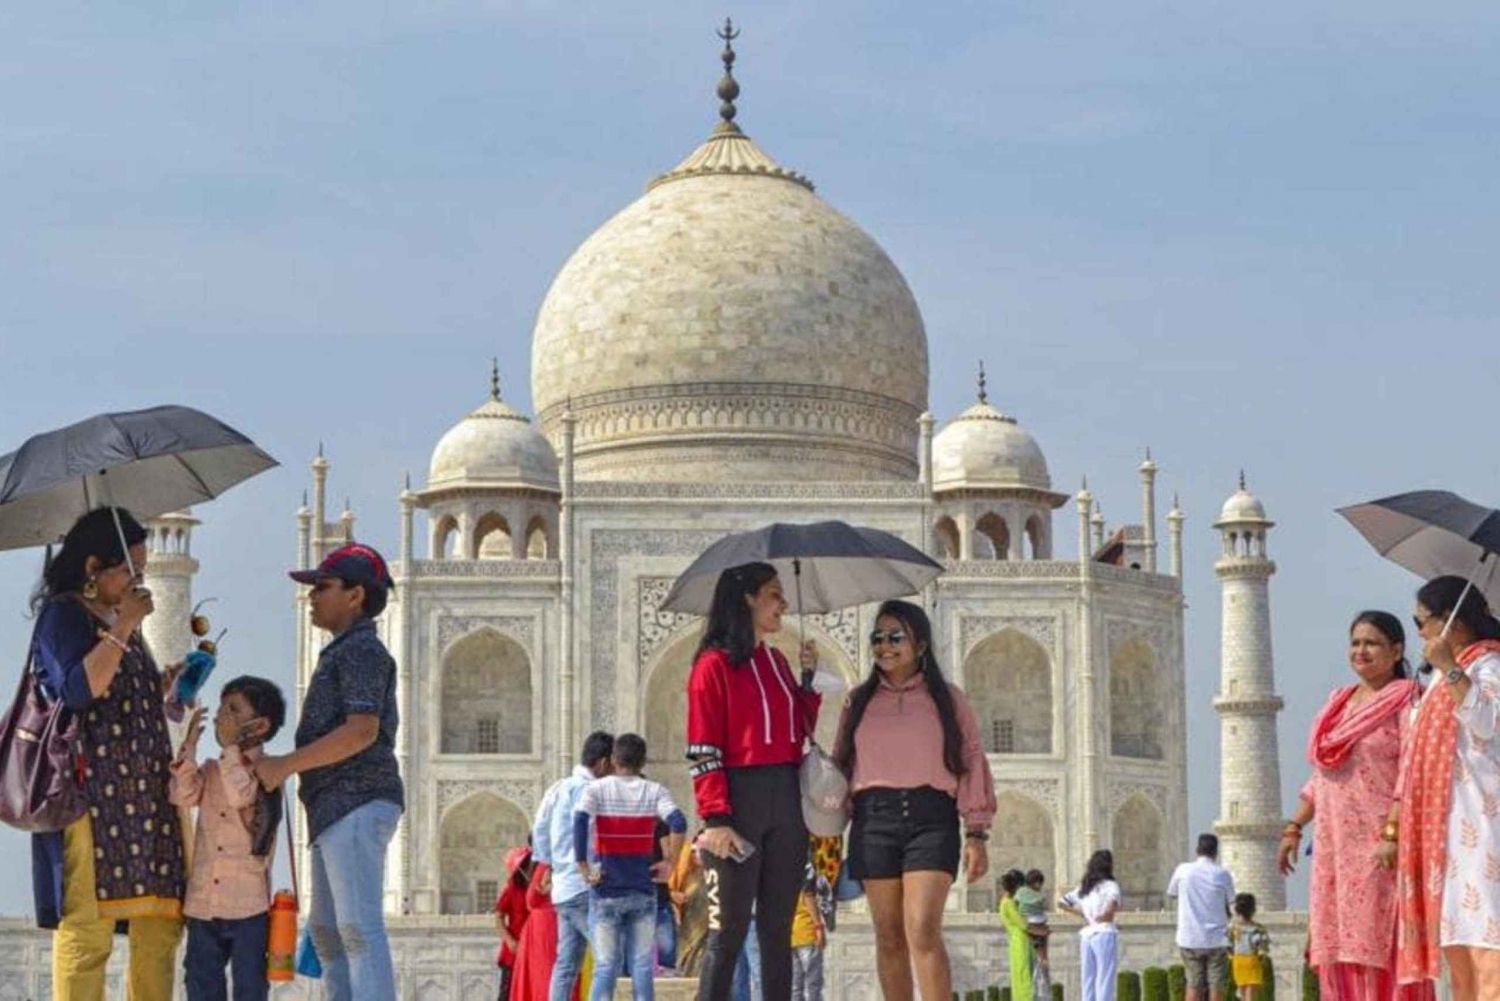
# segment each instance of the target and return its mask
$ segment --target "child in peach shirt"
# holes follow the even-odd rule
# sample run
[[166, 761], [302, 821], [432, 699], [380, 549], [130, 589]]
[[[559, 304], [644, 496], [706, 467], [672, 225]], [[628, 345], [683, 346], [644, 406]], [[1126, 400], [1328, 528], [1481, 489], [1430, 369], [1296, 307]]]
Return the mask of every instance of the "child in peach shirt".
[[173, 804], [198, 808], [194, 853], [183, 910], [187, 925], [187, 945], [184, 956], [185, 986], [189, 1001], [215, 1001], [228, 997], [224, 978], [226, 964], [230, 970], [234, 1001], [265, 1001], [269, 991], [266, 970], [270, 876], [277, 827], [284, 808], [281, 792], [264, 793], [252, 769], [265, 744], [284, 723], [286, 707], [280, 688], [268, 680], [245, 676], [226, 683], [213, 727], [223, 753], [216, 759], [197, 764], [197, 743], [203, 729], [204, 710], [195, 710], [185, 740], [172, 765], [169, 798]]

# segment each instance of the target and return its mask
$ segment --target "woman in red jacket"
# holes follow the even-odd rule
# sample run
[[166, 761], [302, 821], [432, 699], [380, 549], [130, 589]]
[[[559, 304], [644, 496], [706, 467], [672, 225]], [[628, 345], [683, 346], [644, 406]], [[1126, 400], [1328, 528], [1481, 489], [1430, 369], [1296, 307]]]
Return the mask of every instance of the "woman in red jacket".
[[735, 968], [753, 912], [756, 921], [765, 1001], [789, 1001], [791, 990], [790, 932], [807, 859], [807, 831], [803, 820], [797, 769], [817, 718], [821, 698], [808, 687], [816, 659], [810, 642], [801, 652], [802, 682], [796, 681], [784, 656], [764, 641], [779, 629], [788, 606], [774, 566], [754, 562], [725, 571], [718, 581], [707, 626], [688, 683], [688, 748], [697, 809], [706, 829], [697, 842], [707, 855], [705, 877], [710, 902], [709, 933], [698, 989], [698, 1001], [729, 1001]]

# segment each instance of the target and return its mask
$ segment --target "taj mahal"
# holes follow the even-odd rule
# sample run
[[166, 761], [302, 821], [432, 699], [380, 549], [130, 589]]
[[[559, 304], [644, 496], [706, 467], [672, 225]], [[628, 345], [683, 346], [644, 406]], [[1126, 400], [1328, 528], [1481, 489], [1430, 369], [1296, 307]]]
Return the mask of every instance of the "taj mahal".
[[[425, 479], [400, 492], [396, 588], [379, 627], [399, 666], [400, 760], [409, 796], [385, 877], [402, 996], [430, 1001], [493, 997], [493, 906], [505, 847], [523, 843], [544, 789], [571, 768], [583, 737], [594, 728], [642, 733], [651, 749], [647, 772], [692, 804], [684, 751], [685, 685], [702, 620], [661, 609], [672, 579], [719, 536], [776, 521], [841, 520], [891, 531], [943, 561], [946, 570], [922, 599], [934, 618], [942, 666], [972, 701], [991, 760], [998, 803], [987, 879], [952, 890], [947, 934], [958, 990], [994, 982], [1005, 965], [1005, 939], [997, 924], [995, 875], [1011, 867], [1045, 869], [1051, 887], [1075, 885], [1091, 850], [1112, 847], [1129, 914], [1121, 918], [1126, 968], [1174, 962], [1173, 916], [1162, 894], [1174, 865], [1189, 855], [1183, 591], [1186, 516], [1175, 502], [1158, 523], [1157, 464], [1142, 451], [1138, 519], [1108, 526], [1086, 485], [1072, 493], [1055, 483], [1034, 428], [1045, 429], [1046, 414], [1009, 415], [979, 374], [968, 409], [946, 416], [929, 412], [929, 345], [919, 305], [896, 264], [870, 235], [821, 197], [810, 178], [777, 162], [741, 125], [727, 43], [718, 122], [705, 139], [577, 247], [542, 297], [531, 339], [531, 415], [507, 404], [499, 373], [434, 446]], [[1241, 480], [1213, 522], [1212, 568], [1223, 586], [1221, 678], [1216, 700], [1223, 745], [1217, 831], [1237, 885], [1259, 897], [1286, 989], [1300, 970], [1304, 918], [1288, 912], [1274, 854], [1282, 819], [1269, 596], [1272, 520]], [[159, 613], [147, 621], [156, 649], [186, 649], [196, 520], [185, 512], [152, 522], [150, 578]], [[320, 453], [311, 463], [310, 496], [295, 514], [296, 554], [307, 567], [356, 534], [354, 513], [327, 509], [333, 458]], [[876, 999], [873, 937], [857, 903], [828, 944], [830, 998]], [[853, 608], [805, 621], [824, 665], [854, 684], [864, 675], [872, 608]], [[8, 927], [3, 940], [30, 979], [18, 997], [44, 996], [46, 935]], [[310, 627], [301, 594], [287, 596], [297, 627], [298, 697], [327, 638]], [[1055, 935], [1053, 974], [1076, 995], [1076, 935]], [[316, 996], [311, 980], [276, 988], [278, 997]], [[828, 744], [838, 712], [825, 710], [818, 730]]]

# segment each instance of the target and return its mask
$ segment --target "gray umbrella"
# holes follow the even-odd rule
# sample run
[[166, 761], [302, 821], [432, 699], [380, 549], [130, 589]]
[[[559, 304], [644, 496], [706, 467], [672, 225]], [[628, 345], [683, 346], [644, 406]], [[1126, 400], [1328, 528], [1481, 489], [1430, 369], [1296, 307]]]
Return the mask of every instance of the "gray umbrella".
[[753, 562], [774, 564], [783, 580], [791, 580], [797, 590], [795, 612], [821, 614], [852, 606], [918, 593], [941, 573], [943, 566], [892, 533], [833, 521], [808, 524], [774, 523], [758, 530], [730, 535], [714, 543], [676, 580], [663, 605], [665, 610], [708, 615], [719, 576], [726, 569]]
[[33, 436], [14, 452], [0, 458], [0, 551], [57, 542], [80, 516], [103, 504], [118, 505], [142, 520], [215, 498], [233, 486], [278, 464], [244, 435], [203, 412], [180, 406], [163, 406], [145, 410], [99, 415], [69, 426]]
[[1492, 607], [1500, 607], [1500, 582], [1496, 581], [1495, 567], [1500, 560], [1491, 556], [1500, 553], [1500, 512], [1474, 503], [1449, 491], [1427, 490], [1404, 493], [1338, 510], [1382, 555], [1428, 580], [1445, 574], [1465, 577], [1484, 594]]

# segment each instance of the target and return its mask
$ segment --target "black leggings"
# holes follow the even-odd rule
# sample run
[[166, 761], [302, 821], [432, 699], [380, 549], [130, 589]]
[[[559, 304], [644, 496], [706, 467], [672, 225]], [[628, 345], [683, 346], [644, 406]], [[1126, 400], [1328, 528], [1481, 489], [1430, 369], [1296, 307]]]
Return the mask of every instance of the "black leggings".
[[706, 857], [705, 878], [709, 900], [709, 928], [697, 996], [698, 1001], [730, 1001], [734, 974], [753, 911], [760, 948], [763, 1001], [790, 1001], [792, 980], [791, 929], [808, 859], [808, 835], [802, 815], [797, 768], [791, 764], [726, 769], [732, 805], [734, 829], [756, 847], [753, 855], [742, 863], [710, 856]]

